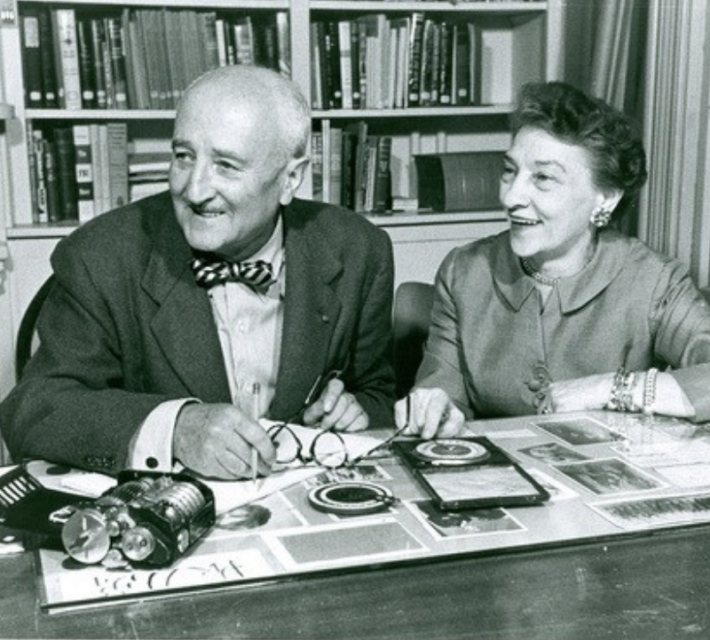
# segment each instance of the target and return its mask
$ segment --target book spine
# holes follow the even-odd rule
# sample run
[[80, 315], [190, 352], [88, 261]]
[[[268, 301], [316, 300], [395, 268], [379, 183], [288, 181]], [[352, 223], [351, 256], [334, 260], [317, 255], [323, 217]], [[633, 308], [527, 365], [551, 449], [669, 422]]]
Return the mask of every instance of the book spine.
[[342, 92], [342, 109], [353, 109], [353, 87], [352, 83], [353, 77], [352, 67], [351, 30], [351, 23], [346, 20], [337, 22], [338, 34], [339, 53], [341, 86]]
[[40, 223], [38, 199], [38, 181], [37, 160], [35, 152], [34, 141], [31, 121], [27, 121], [25, 129], [27, 144], [28, 163], [30, 186], [30, 193], [32, 212], [32, 220], [34, 224]]
[[287, 77], [291, 77], [291, 49], [288, 12], [284, 11], [276, 11], [276, 19], [278, 42], [278, 71]]
[[248, 16], [243, 18], [239, 18], [236, 22], [234, 28], [236, 51], [236, 56], [237, 64], [253, 65], [255, 61], [253, 35], [251, 18]]
[[423, 14], [419, 13], [413, 13], [410, 32], [409, 53], [408, 96], [408, 106], [419, 106], [421, 103], [421, 87], [420, 83], [421, 75], [423, 37]]
[[228, 65], [227, 48], [225, 37], [225, 20], [221, 18], [217, 18], [215, 21], [215, 34], [217, 49], [217, 54], [218, 64], [220, 67]]
[[103, 125], [93, 123], [89, 125], [91, 152], [91, 160], [93, 184], [94, 216], [98, 215], [106, 210], [105, 199], [103, 193], [103, 169], [106, 166], [102, 160], [102, 154], [100, 142], [100, 129]]
[[439, 87], [439, 103], [443, 105], [448, 105], [452, 104], [452, 92], [453, 60], [453, 24], [444, 22], [440, 26], [440, 31], [441, 35], [440, 44]]
[[204, 71], [212, 70], [220, 66], [220, 57], [216, 26], [217, 18], [214, 11], [200, 13], [200, 23], [202, 30], [202, 48], [204, 56]]
[[93, 109], [97, 107], [94, 75], [93, 46], [91, 40], [91, 29], [90, 20], [83, 18], [77, 18], [77, 37], [79, 56], [80, 79], [82, 92], [81, 96], [82, 108], [89, 109]]
[[323, 147], [322, 132], [313, 132], [311, 139], [311, 155], [312, 187], [313, 199], [319, 201], [323, 201]]
[[75, 165], [76, 177], [78, 218], [79, 222], [86, 222], [95, 215], [94, 198], [94, 180], [92, 162], [92, 153], [90, 125], [86, 124], [75, 124], [72, 128], [76, 160]]
[[351, 42], [350, 47], [351, 55], [351, 79], [350, 83], [352, 92], [352, 108], [357, 109], [362, 108], [360, 78], [360, 51], [359, 53], [360, 41], [357, 22], [350, 22], [350, 36]]
[[126, 109], [128, 106], [127, 96], [128, 94], [127, 83], [126, 60], [124, 48], [123, 28], [119, 17], [108, 17], [106, 21], [108, 46], [113, 83], [113, 88], [114, 108], [121, 109]]
[[373, 194], [373, 204], [372, 211], [376, 213], [383, 213], [391, 208], [391, 179], [390, 168], [391, 160], [392, 140], [391, 136], [384, 135], [379, 137], [377, 141], [376, 164]]
[[61, 202], [57, 158], [56, 145], [54, 141], [49, 139], [43, 139], [40, 143], [46, 188], [47, 204], [47, 218], [49, 223], [58, 222], [61, 218]]
[[108, 105], [107, 99], [106, 84], [104, 65], [104, 51], [106, 36], [103, 21], [100, 19], [91, 19], [90, 23], [93, 69], [92, 67], [93, 79], [93, 84], [95, 88], [95, 93], [96, 107], [100, 109], [106, 109]]
[[107, 129], [109, 186], [110, 200], [110, 209], [122, 206], [129, 203], [127, 135], [127, 124], [122, 122], [111, 122], [106, 125]]
[[60, 208], [59, 221], [71, 221], [78, 220], [78, 200], [76, 170], [76, 156], [73, 137], [73, 132], [71, 126], [61, 126], [54, 129], [60, 201]]
[[25, 105], [29, 108], [44, 108], [44, 95], [42, 79], [41, 48], [41, 43], [39, 21], [39, 10], [35, 7], [27, 7], [21, 18], [22, 29], [21, 33], [22, 39], [22, 56], [25, 96]]
[[59, 104], [57, 78], [57, 66], [55, 60], [55, 51], [52, 22], [50, 15], [49, 10], [45, 8], [39, 8], [38, 14], [39, 28], [42, 85], [43, 91], [43, 106], [46, 108], [57, 108]]
[[326, 23], [325, 41], [326, 55], [328, 67], [330, 90], [329, 108], [335, 109], [339, 109], [343, 107], [343, 101], [340, 60], [340, 48], [339, 41], [338, 26], [336, 22], [330, 21]]
[[329, 158], [330, 166], [330, 203], [337, 205], [342, 205], [342, 129], [337, 127], [331, 127], [330, 134], [330, 154]]
[[60, 58], [60, 65], [62, 77], [64, 108], [71, 110], [77, 110], [82, 108], [82, 94], [80, 76], [79, 52], [77, 40], [76, 17], [74, 9], [52, 9], [56, 22], [56, 40]]

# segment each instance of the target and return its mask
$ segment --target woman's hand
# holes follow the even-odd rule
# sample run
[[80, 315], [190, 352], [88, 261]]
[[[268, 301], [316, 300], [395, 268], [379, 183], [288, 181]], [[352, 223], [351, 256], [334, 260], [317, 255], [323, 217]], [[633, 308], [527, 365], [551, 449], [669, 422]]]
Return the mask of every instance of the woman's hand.
[[453, 403], [445, 391], [439, 388], [416, 388], [407, 397], [400, 400], [395, 404], [395, 422], [398, 429], [404, 429], [403, 433], [407, 435], [420, 435], [425, 439], [454, 437], [460, 435], [464, 427], [464, 415]]

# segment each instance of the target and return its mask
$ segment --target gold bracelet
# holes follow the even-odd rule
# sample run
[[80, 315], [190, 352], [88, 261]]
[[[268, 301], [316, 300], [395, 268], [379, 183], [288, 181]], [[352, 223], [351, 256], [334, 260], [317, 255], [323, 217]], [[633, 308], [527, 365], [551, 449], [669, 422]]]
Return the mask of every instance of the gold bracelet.
[[649, 417], [653, 416], [653, 404], [655, 403], [656, 393], [656, 379], [658, 372], [657, 368], [653, 367], [646, 372], [643, 395], [642, 407], [642, 411], [645, 416]]

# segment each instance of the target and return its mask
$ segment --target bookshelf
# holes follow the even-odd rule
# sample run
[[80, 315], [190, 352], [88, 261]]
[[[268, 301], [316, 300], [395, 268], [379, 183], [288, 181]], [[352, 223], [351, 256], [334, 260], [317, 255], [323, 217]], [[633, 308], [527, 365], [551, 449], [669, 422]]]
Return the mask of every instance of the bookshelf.
[[[412, 154], [505, 150], [508, 144], [507, 121], [518, 86], [526, 81], [561, 78], [564, 0], [491, 1], [301, 0], [130, 0], [124, 2], [76, 0], [58, 3], [35, 0], [16, 0], [12, 11], [4, 12], [0, 24], [0, 185], [3, 201], [0, 223], [0, 322], [14, 331], [32, 295], [49, 272], [48, 256], [58, 241], [74, 229], [78, 222], [38, 223], [28, 148], [29, 130], [80, 125], [103, 127], [115, 122], [125, 125], [130, 153], [163, 153], [168, 151], [174, 109], [169, 104], [147, 109], [136, 87], [110, 108], [67, 108], [38, 106], [25, 100], [28, 69], [22, 62], [26, 46], [23, 16], [50, 9], [73, 9], [76, 18], [90, 22], [96, 18], [141, 18], [148, 15], [210, 14], [213, 18], [231, 21], [249, 17], [258, 25], [281, 16], [287, 21], [288, 60], [291, 76], [313, 104], [313, 131], [320, 136], [365, 125], [369, 135], [390, 138], [389, 193], [402, 211], [370, 216], [373, 222], [387, 230], [394, 241], [397, 283], [408, 279], [431, 280], [438, 264], [451, 247], [504, 229], [504, 215], [497, 210], [444, 213], [410, 210], [417, 194]], [[480, 49], [476, 80], [479, 84], [474, 101], [417, 102], [404, 98], [405, 84], [395, 84], [401, 95], [379, 103], [334, 107], [320, 99], [315, 66], [316, 24], [348, 23], [355, 32], [360, 24], [398, 27], [398, 53], [405, 54], [402, 25], [411, 24], [414, 15], [435, 25], [454, 25], [452, 33], [476, 32]], [[11, 343], [0, 341], [0, 399], [13, 384]], [[311, 198], [318, 187], [310, 170], [299, 195]], [[393, 53], [388, 63], [395, 71], [402, 62]], [[321, 197], [326, 200], [332, 196], [329, 188]], [[381, 65], [370, 60], [370, 71]], [[126, 80], [137, 83], [135, 74]]]

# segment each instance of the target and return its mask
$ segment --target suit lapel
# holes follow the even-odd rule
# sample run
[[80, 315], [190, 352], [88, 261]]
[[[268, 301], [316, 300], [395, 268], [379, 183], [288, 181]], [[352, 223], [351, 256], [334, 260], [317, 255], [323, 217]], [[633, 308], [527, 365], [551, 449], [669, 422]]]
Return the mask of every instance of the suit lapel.
[[333, 287], [336, 277], [342, 272], [342, 265], [339, 259], [331, 253], [328, 239], [320, 236], [318, 229], [309, 228], [305, 222], [307, 213], [298, 211], [296, 202], [284, 211], [286, 271], [286, 293], [280, 362], [276, 392], [270, 408], [270, 415], [287, 417], [297, 413], [318, 375], [327, 373], [329, 348], [334, 328], [341, 310], [341, 305]]
[[156, 243], [142, 282], [143, 289], [160, 305], [151, 322], [151, 327], [155, 339], [160, 346], [167, 362], [181, 380], [190, 394], [204, 401], [230, 402], [230, 393], [218, 336], [207, 292], [196, 285], [188, 264], [191, 252], [173, 215], [164, 210], [159, 213], [160, 221], [156, 233]]

